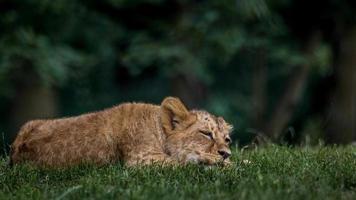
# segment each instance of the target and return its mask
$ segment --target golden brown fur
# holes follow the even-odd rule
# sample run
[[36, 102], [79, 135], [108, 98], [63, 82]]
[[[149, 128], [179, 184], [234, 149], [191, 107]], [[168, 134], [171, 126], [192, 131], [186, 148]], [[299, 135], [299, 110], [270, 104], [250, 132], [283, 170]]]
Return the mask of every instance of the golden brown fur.
[[164, 100], [160, 106], [156, 105], [139, 103], [126, 103], [98, 112], [81, 115], [76, 117], [48, 120], [36, 120], [26, 123], [19, 132], [17, 137], [11, 147], [11, 163], [15, 164], [28, 161], [40, 166], [59, 167], [71, 166], [82, 163], [106, 164], [122, 160], [126, 165], [149, 164], [154, 162], [176, 164], [182, 164], [191, 162], [211, 165], [219, 163], [229, 164], [228, 157], [231, 153], [229, 146], [230, 141], [229, 134], [233, 128], [220, 117], [216, 117], [204, 111], [189, 111], [178, 98], [169, 97]]

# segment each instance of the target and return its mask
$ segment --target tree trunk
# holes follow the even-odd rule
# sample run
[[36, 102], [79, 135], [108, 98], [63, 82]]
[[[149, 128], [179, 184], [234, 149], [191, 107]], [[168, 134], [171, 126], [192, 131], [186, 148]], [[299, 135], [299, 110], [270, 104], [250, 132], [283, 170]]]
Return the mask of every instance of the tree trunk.
[[284, 128], [285, 129], [292, 117], [296, 107], [303, 94], [305, 86], [307, 82], [308, 76], [310, 69], [310, 60], [312, 59], [315, 49], [319, 46], [320, 42], [320, 35], [317, 31], [312, 33], [303, 50], [303, 51], [308, 62], [296, 68], [286, 85], [284, 92], [281, 97], [276, 103], [275, 108], [269, 121], [265, 125], [263, 130], [266, 135], [270, 140], [275, 141], [279, 139], [283, 133]]
[[28, 120], [39, 119], [51, 118], [57, 116], [58, 112], [58, 108], [56, 92], [52, 87], [42, 85], [35, 74], [29, 73], [26, 78], [26, 80], [19, 80], [23, 82], [18, 85], [16, 95], [13, 101], [11, 106], [10, 121], [10, 132], [13, 134], [8, 136], [9, 141], [13, 140], [20, 127]]
[[264, 48], [259, 48], [256, 52], [255, 58], [258, 58], [253, 65], [252, 89], [252, 108], [253, 112], [251, 114], [251, 118], [252, 124], [257, 134], [261, 131], [265, 117], [266, 102], [267, 100], [266, 96], [268, 76], [267, 55], [266, 49]]
[[333, 143], [344, 144], [349, 143], [356, 139], [356, 132], [355, 128], [356, 120], [356, 94], [355, 96], [356, 83], [356, 25], [343, 32], [338, 43], [340, 43], [333, 47], [336, 49], [334, 57], [334, 66], [336, 81], [336, 85], [331, 100], [331, 104], [328, 116], [330, 116], [329, 124], [327, 125], [326, 138], [328, 143]]

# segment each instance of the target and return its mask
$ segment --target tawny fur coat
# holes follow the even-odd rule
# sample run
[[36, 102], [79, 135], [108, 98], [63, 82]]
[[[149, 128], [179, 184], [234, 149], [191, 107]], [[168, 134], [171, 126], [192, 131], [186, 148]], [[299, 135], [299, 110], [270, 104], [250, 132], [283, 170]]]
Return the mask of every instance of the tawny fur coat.
[[21, 129], [11, 147], [10, 164], [29, 162], [39, 166], [54, 167], [62, 167], [75, 165], [83, 163], [93, 163], [99, 165], [121, 161], [128, 165], [159, 163], [170, 164], [198, 163], [212, 165], [219, 163], [230, 164], [228, 158], [231, 153], [229, 146], [231, 140], [229, 135], [233, 126], [225, 122], [223, 118], [217, 117], [204, 111], [189, 111], [178, 98], [168, 97], [159, 105], [139, 103], [125, 103], [103, 111], [86, 114], [75, 117], [46, 120], [36, 120], [27, 122]]

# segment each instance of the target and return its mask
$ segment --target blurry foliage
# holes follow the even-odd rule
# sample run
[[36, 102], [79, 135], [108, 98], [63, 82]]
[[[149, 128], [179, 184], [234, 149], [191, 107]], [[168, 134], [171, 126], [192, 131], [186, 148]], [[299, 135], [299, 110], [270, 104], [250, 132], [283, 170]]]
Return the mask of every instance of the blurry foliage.
[[[293, 68], [306, 61], [300, 51], [300, 43], [294, 38], [279, 11], [280, 7], [288, 7], [292, 1], [288, 0], [214, 0], [198, 1], [178, 0], [174, 1], [156, 0], [105, 0], [101, 1], [85, 0], [13, 0], [1, 2], [0, 37], [0, 104], [4, 105], [14, 97], [16, 82], [20, 81], [15, 73], [24, 68], [29, 68], [37, 74], [42, 84], [56, 87], [60, 91], [62, 98], [62, 115], [75, 114], [108, 106], [122, 101], [137, 100], [159, 103], [163, 96], [170, 95], [169, 79], [177, 74], [190, 74], [205, 83], [209, 89], [209, 94], [206, 100], [206, 108], [220, 115], [224, 115], [228, 120], [233, 122], [240, 138], [244, 138], [245, 130], [249, 126], [249, 115], [253, 112], [250, 100], [252, 68], [258, 58], [254, 57], [256, 51], [261, 48], [268, 52], [266, 65], [270, 68], [268, 73], [270, 88], [274, 88], [270, 93], [272, 101], [284, 85], [279, 83], [288, 76]], [[330, 50], [326, 44], [318, 51], [314, 65], [320, 75], [328, 73], [330, 62]], [[246, 140], [252, 135], [245, 135]]]

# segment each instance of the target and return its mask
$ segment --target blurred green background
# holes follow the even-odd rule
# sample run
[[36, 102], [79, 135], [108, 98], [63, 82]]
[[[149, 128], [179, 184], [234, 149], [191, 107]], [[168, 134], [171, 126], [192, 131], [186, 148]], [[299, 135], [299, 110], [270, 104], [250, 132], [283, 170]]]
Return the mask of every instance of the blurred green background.
[[222, 116], [235, 126], [234, 139], [238, 145], [267, 141], [296, 145], [335, 144], [346, 144], [356, 141], [356, 101], [354, 89], [356, 82], [356, 2], [351, 0], [340, 1], [336, 0], [193, 0], [0, 0], [0, 131], [5, 147], [12, 142], [21, 124], [30, 119], [70, 116], [102, 109], [127, 101], [158, 103], [166, 96], [178, 96], [191, 108], [201, 108]]

